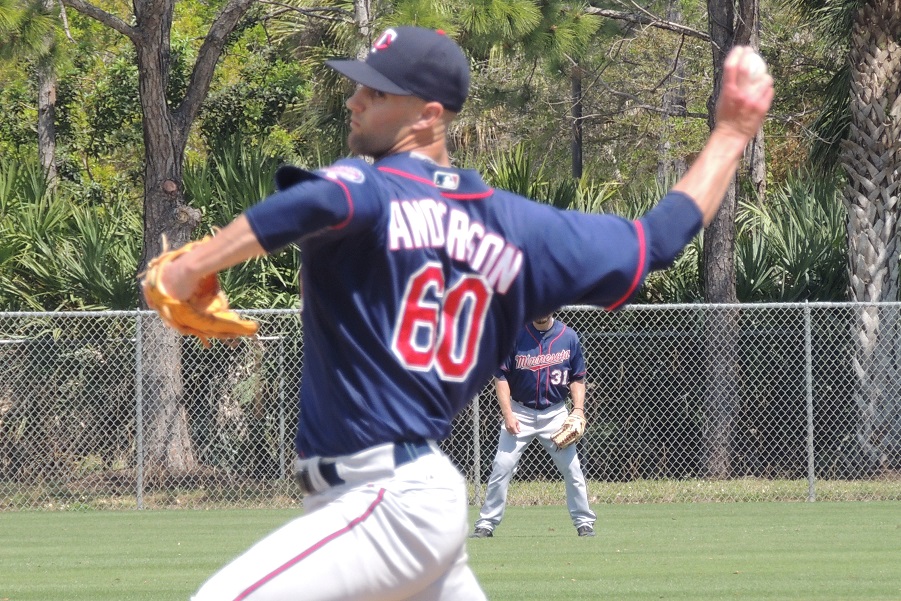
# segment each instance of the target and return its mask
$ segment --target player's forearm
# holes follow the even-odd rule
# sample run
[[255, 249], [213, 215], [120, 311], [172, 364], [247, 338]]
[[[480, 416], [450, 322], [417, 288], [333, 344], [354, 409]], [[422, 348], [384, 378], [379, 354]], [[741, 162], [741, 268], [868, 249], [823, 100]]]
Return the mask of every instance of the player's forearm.
[[722, 85], [717, 102], [715, 117], [716, 125], [707, 143], [698, 158], [686, 174], [674, 188], [692, 197], [701, 211], [705, 226], [712, 221], [735, 174], [744, 149], [754, 137], [762, 125], [773, 99], [773, 82], [767, 71], [766, 63], [751, 47], [735, 46], [728, 54], [723, 66]]
[[512, 414], [512, 409], [511, 392], [509, 383], [504, 380], [495, 380], [495, 384], [496, 394], [501, 412], [505, 419]]
[[570, 394], [572, 402], [572, 411], [580, 411], [584, 414], [584, 405], [586, 388], [584, 382], [580, 381], [578, 382], [572, 382], [570, 385]]
[[725, 128], [715, 128], [703, 150], [687, 172], [673, 188], [691, 197], [703, 215], [703, 222], [706, 227], [712, 221], [736, 172], [744, 150], [749, 140], [736, 132], [729, 131]]
[[258, 241], [246, 218], [242, 215], [207, 241], [197, 246], [168, 265], [163, 275], [163, 283], [167, 291], [176, 298], [184, 300], [190, 297], [199, 281], [207, 275], [214, 274], [252, 258], [265, 255], [265, 251]]

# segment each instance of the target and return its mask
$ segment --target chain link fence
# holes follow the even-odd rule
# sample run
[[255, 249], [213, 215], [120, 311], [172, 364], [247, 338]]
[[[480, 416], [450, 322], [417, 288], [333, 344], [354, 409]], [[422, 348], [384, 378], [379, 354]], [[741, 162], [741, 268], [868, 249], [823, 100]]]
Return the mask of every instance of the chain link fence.
[[[901, 304], [808, 304], [748, 305], [635, 305], [613, 314], [591, 307], [565, 307], [555, 315], [580, 334], [588, 370], [586, 406], [589, 427], [578, 447], [592, 503], [728, 501], [901, 500]], [[0, 510], [57, 509], [284, 507], [300, 505], [302, 498], [291, 477], [299, 379], [304, 356], [302, 328], [297, 311], [245, 311], [262, 324], [258, 338], [204, 348], [194, 339], [176, 337], [150, 312], [0, 313]], [[470, 503], [481, 503], [501, 427], [493, 385], [489, 383], [455, 422], [452, 434], [442, 445], [470, 481]], [[510, 490], [510, 504], [563, 504], [564, 484], [544, 449], [535, 442], [524, 455]]]

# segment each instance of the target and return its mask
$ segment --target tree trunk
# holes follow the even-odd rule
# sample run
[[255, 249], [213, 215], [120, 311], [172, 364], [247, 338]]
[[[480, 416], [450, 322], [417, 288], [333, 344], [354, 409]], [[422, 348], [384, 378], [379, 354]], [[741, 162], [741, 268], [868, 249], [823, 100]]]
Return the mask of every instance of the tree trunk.
[[572, 166], [572, 177], [577, 180], [581, 179], [583, 171], [583, 134], [582, 111], [582, 70], [578, 61], [573, 64], [571, 74], [571, 105], [572, 127], [571, 158]]
[[[899, 254], [898, 226], [901, 185], [901, 0], [869, 0], [859, 8], [853, 24], [849, 57], [851, 88], [849, 134], [842, 147], [842, 165], [849, 176], [843, 197], [848, 213], [850, 300], [875, 303], [898, 300]], [[896, 311], [873, 306], [861, 309], [855, 333], [858, 343], [853, 361], [857, 382], [855, 400], [859, 415], [857, 438], [860, 456], [848, 458], [852, 475], [867, 475], [881, 467], [901, 467], [901, 362], [901, 337], [898, 332], [898, 317]]]
[[[144, 165], [144, 242], [140, 266], [144, 269], [148, 261], [162, 252], [164, 234], [170, 247], [177, 248], [188, 242], [201, 217], [200, 211], [185, 204], [183, 193], [183, 161], [188, 129], [176, 121], [166, 97], [166, 84], [169, 72], [169, 36], [172, 12], [156, 15], [145, 15], [146, 21], [138, 21], [143, 34], [136, 46], [139, 75], [139, 95], [143, 111]], [[144, 342], [146, 373], [149, 380], [144, 387], [144, 414], [148, 428], [145, 443], [148, 474], [157, 478], [188, 473], [196, 469], [182, 396], [181, 357], [181, 336], [157, 322], [144, 330], [150, 335]]]
[[758, 199], [763, 200], [766, 198], [766, 161], [764, 135], [763, 127], [756, 134], [750, 144], [746, 147], [743, 155], [742, 164], [749, 178], [752, 187]]
[[[685, 88], [684, 65], [680, 59], [676, 56], [670, 81], [664, 90], [662, 101], [663, 114], [660, 140], [658, 147], [657, 182], [663, 190], [667, 189], [687, 172], [687, 160], [682, 156], [672, 156], [672, 139], [674, 135], [671, 115], [685, 114], [687, 108]], [[671, 1], [667, 5], [666, 18], [668, 22], [680, 22], [682, 18], [681, 8], [677, 2]]]
[[373, 41], [372, 36], [373, 36], [372, 27], [373, 15], [372, 0], [354, 0], [354, 22], [360, 37], [361, 44], [357, 56], [357, 60], [364, 60], [368, 54]]
[[[745, 148], [742, 164], [747, 173], [753, 189], [760, 200], [765, 199], [766, 189], [766, 164], [763, 127], [760, 128], [751, 143]], [[748, 45], [759, 51], [760, 43], [759, 0], [739, 0], [739, 14], [736, 22], [735, 45]]]
[[[703, 248], [705, 295], [707, 302], [724, 303], [736, 303], [734, 248], [735, 249], [735, 185], [734, 178], [726, 192], [719, 211], [705, 231]], [[723, 66], [726, 56], [733, 45], [734, 33], [733, 27], [734, 15], [734, 8], [731, 0], [708, 0], [708, 13], [714, 71], [713, 91], [708, 100], [708, 124], [711, 131], [715, 128], [715, 109], [722, 85]]]
[[155, 486], [162, 485], [170, 478], [192, 473], [197, 467], [188, 428], [188, 416], [183, 403], [183, 390], [181, 337], [175, 335], [157, 319], [143, 321], [142, 336], [142, 360], [145, 367], [142, 382], [142, 404], [144, 452], [143, 461], [148, 483]]
[[57, 80], [56, 73], [52, 65], [43, 64], [38, 67], [37, 77], [38, 81], [38, 119], [37, 128], [39, 155], [40, 163], [48, 180], [48, 185], [52, 187], [56, 185], [57, 180], [56, 157], [55, 108]]
[[[175, 0], [149, 0], [134, 3], [134, 26], [84, 0], [61, 0], [67, 5], [128, 37], [136, 48], [144, 143], [144, 239], [139, 271], [143, 271], [150, 260], [162, 251], [164, 233], [170, 247], [179, 247], [188, 241], [201, 219], [201, 212], [184, 202], [183, 167], [186, 143], [193, 123], [208, 92], [216, 65], [228, 39], [255, 0], [229, 0], [216, 16], [201, 46], [183, 99], [168, 98], [166, 93], [170, 72], [170, 40]], [[142, 409], [146, 425], [145, 455], [151, 474], [184, 473], [196, 467], [182, 396], [181, 358], [181, 337], [155, 320], [141, 331], [144, 350], [145, 382]]]
[[740, 407], [740, 311], [734, 304], [711, 310], [705, 323], [706, 349], [709, 362], [705, 395], [705, 418], [702, 434], [703, 447], [702, 452], [707, 476], [718, 479], [726, 479], [732, 475], [731, 463], [733, 433]]
[[[703, 450], [708, 476], [715, 478], [728, 478], [731, 472], [731, 439], [739, 404], [738, 385], [738, 311], [728, 309], [712, 313], [706, 324], [707, 355], [710, 362], [705, 403], [705, 423], [703, 431]], [[737, 302], [735, 276], [735, 183], [734, 177], [725, 194], [721, 207], [704, 234], [703, 253], [705, 296], [707, 302], [733, 304]], [[715, 124], [715, 108], [722, 86], [723, 65], [734, 39], [734, 8], [731, 0], [708, 0], [708, 13], [714, 70], [713, 92], [708, 101], [709, 126], [712, 131]]]
[[[39, 61], [37, 69], [38, 91], [38, 117], [37, 128], [39, 157], [40, 163], [44, 171], [49, 187], [55, 187], [57, 182], [56, 152], [55, 108], [57, 84], [57, 73], [50, 56], [43, 56]], [[53, 6], [53, 0], [44, 0], [42, 4], [44, 10], [49, 13]]]
[[163, 46], [151, 40], [137, 47], [140, 95], [143, 112], [143, 125], [145, 153], [144, 184], [144, 243], [141, 265], [142, 271], [149, 260], [162, 252], [162, 235], [165, 234], [170, 247], [177, 248], [189, 241], [201, 218], [200, 211], [187, 205], [184, 200], [183, 165], [188, 128], [177, 122], [173, 114], [168, 109], [165, 93], [167, 74], [154, 67], [157, 63], [164, 61], [168, 64], [168, 43]]

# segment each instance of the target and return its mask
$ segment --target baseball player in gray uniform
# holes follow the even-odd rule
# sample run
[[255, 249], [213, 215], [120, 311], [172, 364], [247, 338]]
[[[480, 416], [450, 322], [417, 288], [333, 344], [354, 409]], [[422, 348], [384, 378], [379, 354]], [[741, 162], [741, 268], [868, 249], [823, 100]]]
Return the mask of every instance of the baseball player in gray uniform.
[[487, 185], [475, 171], [453, 167], [447, 150], [448, 127], [462, 107], [469, 91], [469, 59], [443, 32], [414, 27], [394, 27], [378, 35], [365, 60], [332, 60], [327, 64], [359, 85], [347, 102], [350, 115], [349, 148], [373, 159], [349, 158], [315, 170], [287, 167], [275, 175], [278, 191], [246, 211], [212, 237], [165, 265], [159, 282], [174, 299], [189, 299], [211, 274], [297, 243], [302, 258], [304, 360], [300, 391], [301, 410], [296, 437], [296, 480], [305, 492], [304, 513], [257, 543], [209, 578], [192, 597], [197, 601], [478, 601], [486, 598], [469, 566], [466, 547], [468, 530], [466, 484], [461, 474], [435, 442], [449, 436], [454, 419], [501, 365], [524, 323], [567, 304], [588, 303], [615, 309], [628, 301], [649, 271], [665, 268], [715, 214], [747, 144], [759, 128], [772, 99], [772, 79], [752, 76], [763, 60], [748, 48], [735, 49], [726, 63], [715, 131], [687, 174], [658, 205], [638, 220], [560, 210]]
[[572, 398], [572, 411], [584, 414], [586, 368], [578, 336], [573, 330], [551, 315], [545, 315], [537, 318], [521, 330], [514, 350], [501, 366], [495, 378], [495, 387], [503, 419], [498, 446], [484, 501], [471, 538], [490, 538], [503, 518], [509, 484], [523, 452], [533, 440], [538, 439], [564, 477], [568, 509], [579, 536], [594, 536], [595, 514], [589, 506], [586, 486], [575, 444], [558, 450], [551, 439], [552, 434], [561, 426], [568, 414], [566, 403], [568, 395]]

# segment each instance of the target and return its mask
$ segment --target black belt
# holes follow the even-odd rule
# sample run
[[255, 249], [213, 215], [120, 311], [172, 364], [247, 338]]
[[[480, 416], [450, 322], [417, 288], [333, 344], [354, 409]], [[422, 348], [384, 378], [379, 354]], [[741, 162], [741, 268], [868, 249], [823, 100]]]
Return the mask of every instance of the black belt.
[[[395, 468], [422, 456], [433, 453], [431, 445], [426, 441], [408, 442], [395, 443], [393, 452]], [[337, 473], [337, 463], [333, 460], [322, 460], [318, 464], [319, 473], [331, 488], [346, 483]], [[295, 474], [295, 478], [303, 492], [308, 494], [315, 492], [308, 469], [304, 469]]]
[[405, 464], [422, 456], [434, 453], [431, 445], [426, 441], [421, 441], [417, 442], [409, 442], [395, 443], [394, 452], [395, 467]]

